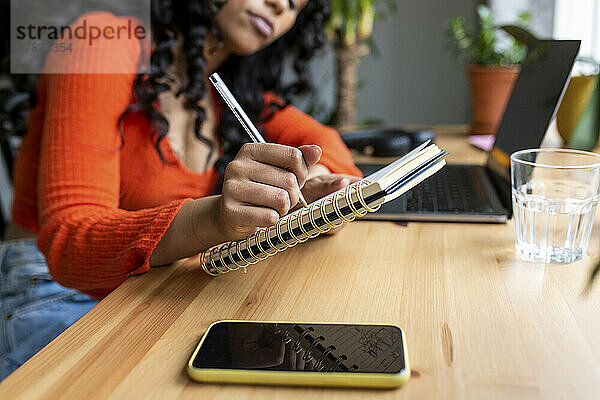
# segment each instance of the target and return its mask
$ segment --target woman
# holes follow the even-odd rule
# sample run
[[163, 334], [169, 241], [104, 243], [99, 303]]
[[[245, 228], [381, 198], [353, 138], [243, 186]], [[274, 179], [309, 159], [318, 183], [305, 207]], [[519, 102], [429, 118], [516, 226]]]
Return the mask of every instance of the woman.
[[[78, 46], [76, 53], [48, 55], [46, 69], [64, 73], [43, 75], [39, 81], [37, 105], [29, 115], [29, 126], [15, 166], [14, 226], [8, 235], [12, 240], [1, 245], [2, 275], [15, 284], [0, 296], [7, 347], [0, 349], [1, 378], [17, 367], [128, 277], [197, 253], [219, 243], [242, 238], [262, 227], [271, 225], [297, 205], [300, 189], [309, 202], [349, 184], [360, 174], [338, 135], [287, 104], [287, 97], [307, 91], [306, 63], [324, 42], [322, 26], [329, 12], [327, 0], [230, 0], [226, 2], [161, 0], [152, 1], [152, 51], [147, 74], [80, 74], [91, 69], [112, 72], [115, 65], [129, 71], [146, 62], [144, 47], [137, 39], [96, 41], [93, 46]], [[207, 76], [217, 70], [251, 118], [259, 124], [270, 144], [246, 144], [247, 136], [209, 87]], [[107, 13], [84, 14], [88, 26], [119, 26], [128, 19]], [[291, 85], [281, 85], [283, 53], [289, 53], [298, 76]]]

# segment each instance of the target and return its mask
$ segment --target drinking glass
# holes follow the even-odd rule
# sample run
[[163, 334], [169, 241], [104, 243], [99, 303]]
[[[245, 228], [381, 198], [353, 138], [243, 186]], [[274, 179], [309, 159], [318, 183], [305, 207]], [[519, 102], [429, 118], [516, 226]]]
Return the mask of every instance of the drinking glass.
[[512, 202], [513, 206], [516, 251], [521, 258], [549, 263], [570, 263], [583, 258], [587, 250], [597, 204], [600, 196], [600, 155], [585, 151], [562, 149], [530, 149], [516, 152], [511, 155]]

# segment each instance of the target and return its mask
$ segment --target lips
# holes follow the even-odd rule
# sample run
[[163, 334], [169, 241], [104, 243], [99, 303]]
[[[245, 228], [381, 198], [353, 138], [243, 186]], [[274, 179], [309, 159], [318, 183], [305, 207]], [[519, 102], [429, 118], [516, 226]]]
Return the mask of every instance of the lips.
[[273, 35], [274, 31], [272, 22], [268, 19], [264, 17], [254, 14], [248, 11], [248, 15], [253, 26], [258, 30], [260, 34], [267, 38]]

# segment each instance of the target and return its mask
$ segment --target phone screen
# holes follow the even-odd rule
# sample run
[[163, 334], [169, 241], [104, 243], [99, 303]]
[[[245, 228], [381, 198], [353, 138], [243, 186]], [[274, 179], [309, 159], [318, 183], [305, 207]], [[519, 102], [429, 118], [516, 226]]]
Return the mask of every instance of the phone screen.
[[224, 322], [215, 323], [209, 330], [193, 362], [195, 368], [298, 371], [377, 373], [398, 373], [405, 369], [404, 351], [400, 327], [389, 325], [328, 324], [300, 324], [245, 322]]

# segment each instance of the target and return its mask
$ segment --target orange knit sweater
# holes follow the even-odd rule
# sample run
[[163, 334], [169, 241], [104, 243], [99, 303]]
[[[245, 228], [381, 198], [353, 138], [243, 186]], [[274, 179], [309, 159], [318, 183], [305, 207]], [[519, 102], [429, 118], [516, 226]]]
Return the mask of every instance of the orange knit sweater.
[[[37, 105], [30, 115], [28, 132], [23, 141], [15, 166], [15, 194], [12, 214], [15, 223], [38, 234], [38, 246], [46, 257], [51, 274], [60, 284], [78, 289], [98, 299], [104, 297], [129, 277], [149, 270], [149, 257], [184, 202], [212, 194], [219, 179], [214, 167], [203, 173], [191, 172], [177, 158], [166, 139], [160, 143], [167, 162], [162, 163], [154, 146], [155, 136], [144, 112], [129, 113], [122, 127], [125, 140], [122, 144], [117, 127], [118, 118], [134, 100], [133, 93], [134, 74], [51, 74], [41, 76]], [[262, 125], [268, 141], [290, 145], [317, 144], [324, 150], [321, 162], [333, 172], [360, 175], [344, 145], [335, 131], [324, 126], [289, 105]], [[51, 54], [46, 63], [59, 63], [63, 71], [78, 71], [82, 66], [95, 65], [96, 70], [120, 63], [134, 71], [140, 56], [140, 43], [134, 40], [101, 40], [70, 54]], [[107, 13], [96, 13], [85, 17], [95, 23], [118, 25], [119, 18]], [[274, 98], [266, 95], [267, 102]]]

